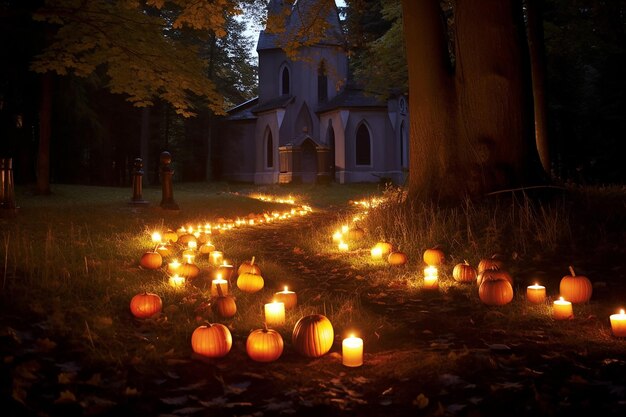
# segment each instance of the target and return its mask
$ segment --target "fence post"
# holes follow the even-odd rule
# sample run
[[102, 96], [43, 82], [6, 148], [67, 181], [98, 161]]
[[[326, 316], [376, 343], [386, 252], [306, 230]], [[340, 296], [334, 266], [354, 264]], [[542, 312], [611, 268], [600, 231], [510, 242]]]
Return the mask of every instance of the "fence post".
[[162, 200], [160, 204], [161, 208], [168, 210], [180, 210], [178, 204], [174, 201], [173, 194], [173, 183], [172, 179], [174, 172], [170, 165], [172, 160], [171, 153], [165, 151], [160, 154], [161, 170], [162, 192]]
[[143, 160], [140, 158], [135, 158], [133, 163], [132, 182], [132, 188], [133, 194], [129, 203], [129, 204], [134, 205], [146, 205], [150, 203], [148, 201], [143, 199], [142, 192], [142, 180], [144, 172], [143, 169]]

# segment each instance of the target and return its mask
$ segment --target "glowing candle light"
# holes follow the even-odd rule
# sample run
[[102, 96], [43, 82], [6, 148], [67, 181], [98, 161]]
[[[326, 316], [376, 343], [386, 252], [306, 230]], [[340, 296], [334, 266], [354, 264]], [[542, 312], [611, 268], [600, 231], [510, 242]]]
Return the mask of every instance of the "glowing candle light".
[[559, 300], [554, 301], [553, 306], [553, 318], [556, 320], [566, 320], [574, 317], [573, 312], [572, 303], [568, 301], [564, 300], [564, 298], [560, 296]]
[[197, 248], [197, 242], [195, 241], [189, 241], [188, 244], [188, 249], [192, 251], [195, 251]]
[[347, 225], [342, 225], [341, 229], [341, 233], [344, 234], [346, 234], [349, 230], [349, 226]]
[[377, 260], [378, 260], [382, 259], [383, 255], [383, 251], [382, 247], [376, 246], [370, 250], [370, 251], [372, 259]]
[[229, 291], [228, 285], [228, 281], [222, 278], [222, 275], [218, 273], [216, 279], [213, 279], [211, 285], [210, 290], [211, 296], [216, 297], [220, 294], [219, 293], [217, 289], [217, 285], [219, 284], [223, 295], [227, 295]]
[[423, 288], [427, 290], [438, 290], [438, 272], [437, 268], [433, 266], [428, 267], [424, 268], [424, 283]]
[[297, 295], [294, 291], [289, 291], [287, 286], [285, 286], [283, 291], [276, 292], [274, 297], [276, 301], [284, 303], [285, 309], [290, 309], [294, 308], [297, 304]]
[[272, 303], [268, 303], [264, 305], [265, 311], [265, 321], [268, 327], [271, 325], [279, 326], [284, 324], [285, 320], [285, 306], [283, 302], [278, 302], [274, 300]]
[[338, 245], [338, 249], [341, 251], [348, 251], [349, 249], [349, 248], [348, 244], [342, 241], [340, 241]]
[[234, 266], [230, 264], [228, 264], [226, 260], [224, 260], [222, 265], [219, 266], [216, 272], [216, 275], [220, 275], [225, 279], [229, 281], [230, 281], [234, 272]]
[[617, 337], [626, 337], [626, 317], [625, 310], [621, 309], [619, 314], [612, 314], [610, 317], [610, 321], [613, 334]]
[[161, 243], [162, 241], [162, 237], [160, 233], [158, 232], [153, 232], [151, 236], [152, 242], [155, 243]]
[[341, 232], [337, 230], [337, 232], [336, 230], [332, 236], [332, 238], [334, 242], [338, 242], [341, 241], [343, 236]]
[[543, 303], [546, 297], [546, 290], [545, 286], [541, 286], [536, 283], [535, 284], [527, 287], [527, 295], [526, 297], [529, 302], [537, 304], [539, 303]]
[[194, 255], [190, 254], [186, 254], [184, 255], [186, 263], [191, 264], [193, 264], [195, 257]]
[[223, 261], [223, 252], [215, 250], [210, 253], [210, 263], [215, 266], [219, 266]]
[[360, 367], [363, 363], [363, 340], [350, 334], [350, 337], [343, 339], [342, 344], [342, 365], [350, 367]]
[[168, 264], [168, 273], [175, 275], [179, 270], [181, 266], [181, 263], [177, 261], [179, 260], [174, 259], [173, 261]]
[[186, 281], [185, 277], [184, 277], [178, 275], [174, 275], [169, 278], [169, 283], [172, 287], [176, 288], [180, 288], [184, 285]]

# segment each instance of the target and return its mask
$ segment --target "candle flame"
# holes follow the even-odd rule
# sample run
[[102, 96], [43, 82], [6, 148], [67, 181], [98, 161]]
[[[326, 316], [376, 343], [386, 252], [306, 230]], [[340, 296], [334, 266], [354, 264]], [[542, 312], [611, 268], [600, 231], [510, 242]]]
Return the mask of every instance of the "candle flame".
[[160, 233], [158, 232], [153, 232], [151, 236], [153, 242], [161, 242], [162, 238]]
[[563, 297], [561, 297], [560, 296], [559, 301], [565, 301]]
[[623, 309], [621, 309], [620, 312], [620, 314], [624, 315], [625, 314], [625, 310]]
[[218, 272], [217, 277], [218, 280], [222, 280], [222, 275], [223, 274], [219, 273]]

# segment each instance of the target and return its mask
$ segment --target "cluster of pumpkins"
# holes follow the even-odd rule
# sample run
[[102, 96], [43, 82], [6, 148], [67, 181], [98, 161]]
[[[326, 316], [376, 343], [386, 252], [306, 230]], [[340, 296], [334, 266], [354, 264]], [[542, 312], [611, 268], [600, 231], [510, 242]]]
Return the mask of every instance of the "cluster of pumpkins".
[[[331, 349], [334, 339], [334, 332], [332, 324], [328, 318], [320, 314], [312, 314], [300, 318], [294, 327], [292, 334], [292, 343], [295, 350], [306, 357], [321, 357]], [[197, 327], [193, 332], [191, 338], [191, 346], [194, 353], [210, 358], [219, 358], [228, 354], [232, 346], [232, 336], [228, 327], [218, 322]], [[254, 330], [248, 335], [246, 343], [246, 352], [252, 360], [260, 362], [269, 362], [277, 360], [283, 353], [284, 343], [280, 332], [266, 327]], [[260, 268], [253, 257], [250, 261], [243, 261], [238, 268], [236, 285], [242, 292], [253, 293], [260, 291], [264, 286], [264, 280]], [[134, 295], [130, 302], [130, 311], [136, 318], [143, 319], [151, 318], [161, 313], [163, 304], [161, 297], [154, 293], [145, 292]], [[235, 298], [225, 293], [218, 283], [216, 289], [217, 294], [212, 298], [211, 305], [212, 310], [218, 317], [229, 318], [235, 316], [237, 309]], [[158, 269], [163, 264], [161, 260], [150, 264], [150, 269]], [[144, 260], [147, 254], [157, 253], [155, 252], [144, 253], [139, 264], [146, 268]], [[285, 306], [293, 308], [297, 302]], [[181, 274], [191, 277], [187, 271]]]

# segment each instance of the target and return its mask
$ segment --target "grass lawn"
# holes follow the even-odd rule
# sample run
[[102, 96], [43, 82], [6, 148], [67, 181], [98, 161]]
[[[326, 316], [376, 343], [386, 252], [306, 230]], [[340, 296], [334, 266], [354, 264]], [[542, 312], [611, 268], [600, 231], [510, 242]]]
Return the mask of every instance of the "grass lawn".
[[[539, 196], [508, 194], [452, 207], [405, 201], [403, 191], [371, 185], [338, 186], [267, 186], [195, 183], [174, 185], [174, 197], [181, 211], [162, 211], [160, 188], [143, 189], [149, 207], [129, 206], [130, 189], [55, 185], [51, 197], [32, 196], [24, 189], [17, 189], [18, 215], [0, 219], [2, 272], [0, 333], [2, 358], [2, 401], [9, 415], [322, 415], [578, 415], [582, 412], [603, 415], [623, 415], [626, 410], [626, 340], [612, 335], [608, 317], [626, 304], [626, 269], [624, 264], [626, 228], [626, 191], [622, 188], [566, 189]], [[195, 257], [200, 274], [181, 288], [171, 287], [166, 266], [175, 256], [181, 260], [185, 245], [172, 244], [173, 256], [164, 258], [163, 269], [141, 268], [141, 255], [155, 249], [150, 234], [190, 226], [196, 230], [221, 218], [257, 223], [222, 232], [214, 228], [208, 239], [236, 267], [254, 256], [264, 280], [263, 288], [253, 294], [239, 290], [236, 276], [231, 277], [230, 294], [236, 298], [236, 315], [220, 318], [209, 289], [217, 271], [206, 254]], [[253, 362], [245, 351], [249, 332], [263, 328], [263, 307], [286, 285], [297, 293], [298, 306], [286, 312], [284, 324], [275, 326], [285, 346], [279, 359], [269, 363]], [[452, 267], [466, 259], [471, 266], [495, 254], [503, 261], [502, 269], [512, 276], [513, 301], [499, 307], [481, 303], [476, 283], [460, 284], [452, 278]], [[303, 357], [292, 338], [292, 330], [302, 316], [325, 314], [335, 330], [329, 352], [318, 358]], [[592, 301], [574, 305], [574, 319], [553, 320], [552, 303], [559, 293], [559, 283], [571, 265], [593, 283]], [[227, 325], [233, 345], [224, 357], [215, 359], [193, 353], [190, 340], [195, 329], [207, 323]], [[439, 267], [439, 290], [424, 290], [422, 252], [436, 246], [445, 252], [446, 262]], [[163, 303], [161, 313], [148, 319], [134, 318], [129, 309], [130, 299], [142, 292], [158, 293]], [[364, 340], [364, 365], [354, 368], [342, 366], [342, 339], [354, 332]], [[387, 241], [408, 256], [408, 264], [398, 267], [370, 257], [370, 249], [377, 241]], [[252, 198], [261, 195], [294, 198], [296, 204], [313, 207], [310, 213], [259, 225], [259, 219], [291, 213], [294, 205]], [[365, 232], [361, 239], [345, 237], [348, 249], [341, 252], [330, 236], [343, 225]], [[547, 299], [538, 305], [527, 302], [526, 287], [537, 280], [547, 288]], [[384, 196], [381, 205], [366, 208], [348, 201]]]

